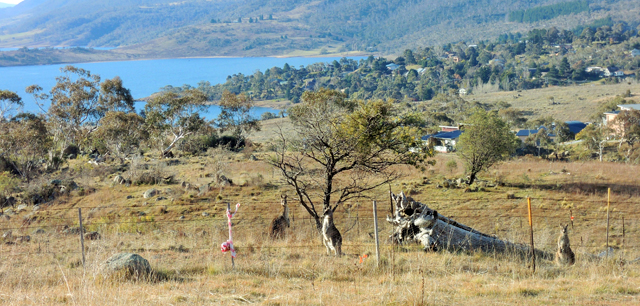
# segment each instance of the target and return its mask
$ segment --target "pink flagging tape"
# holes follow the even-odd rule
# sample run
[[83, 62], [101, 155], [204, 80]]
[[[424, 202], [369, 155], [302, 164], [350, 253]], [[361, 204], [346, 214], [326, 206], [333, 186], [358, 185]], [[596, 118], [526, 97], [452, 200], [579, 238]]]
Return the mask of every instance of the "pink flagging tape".
[[229, 235], [229, 239], [225, 242], [221, 244], [221, 249], [222, 253], [231, 251], [231, 255], [234, 259], [236, 256], [236, 252], [233, 245], [232, 236], [232, 224], [231, 220], [235, 215], [236, 214], [239, 207], [240, 207], [240, 203], [236, 203], [236, 208], [234, 213], [233, 214], [229, 208], [226, 212], [226, 214], [228, 219]]

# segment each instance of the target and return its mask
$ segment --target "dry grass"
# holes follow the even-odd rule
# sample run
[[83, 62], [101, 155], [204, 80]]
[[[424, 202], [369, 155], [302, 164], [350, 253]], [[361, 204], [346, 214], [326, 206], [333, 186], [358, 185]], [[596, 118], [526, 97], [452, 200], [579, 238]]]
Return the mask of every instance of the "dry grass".
[[[638, 103], [638, 97], [640, 94], [640, 83], [632, 80], [630, 84], [626, 83], [603, 85], [598, 82], [576, 86], [555, 86], [546, 88], [529, 90], [518, 92], [516, 91], [488, 93], [477, 93], [464, 98], [468, 100], [491, 104], [501, 101], [509, 102], [513, 107], [527, 112], [528, 117], [537, 118], [535, 117], [550, 116], [560, 120], [573, 120], [590, 121], [590, 117], [597, 108], [599, 103], [606, 101], [613, 98], [617, 95], [624, 94], [627, 90], [631, 90], [633, 96], [627, 99], [631, 103]], [[550, 98], [551, 96], [556, 104], [552, 105]]]
[[[151, 186], [112, 186], [108, 180], [86, 180], [98, 190], [92, 194], [59, 198], [54, 205], [41, 208], [35, 215], [39, 217], [29, 225], [22, 222], [29, 210], [0, 223], [1, 228], [14, 228], [14, 235], [32, 235], [31, 243], [0, 246], [0, 302], [4, 304], [193, 304], [243, 304], [247, 303], [317, 305], [355, 304], [364, 305], [397, 304], [425, 305], [480, 304], [528, 304], [627, 305], [639, 303], [640, 279], [638, 264], [627, 263], [640, 255], [640, 237], [637, 208], [637, 166], [594, 162], [582, 163], [552, 163], [531, 158], [507, 162], [480, 176], [485, 181], [502, 180], [507, 186], [487, 187], [485, 191], [466, 193], [461, 189], [435, 188], [440, 179], [461, 177], [463, 171], [462, 162], [452, 172], [445, 164], [456, 156], [437, 155], [437, 165], [423, 172], [407, 167], [398, 167], [404, 178], [391, 186], [394, 192], [402, 190], [444, 214], [482, 231], [522, 244], [528, 241], [525, 195], [534, 197], [535, 242], [538, 248], [553, 252], [559, 224], [569, 222], [569, 208], [576, 218], [570, 232], [572, 246], [579, 259], [574, 267], [560, 268], [545, 260], [537, 262], [537, 272], [532, 274], [526, 262], [507, 254], [484, 254], [424, 253], [417, 245], [391, 249], [386, 240], [391, 228], [383, 219], [388, 208], [388, 186], [369, 195], [378, 200], [382, 245], [381, 267], [376, 269], [370, 200], [349, 203], [336, 212], [336, 222], [344, 237], [343, 258], [327, 256], [312, 222], [301, 206], [292, 207], [293, 225], [284, 241], [270, 241], [267, 235], [268, 224], [280, 213], [279, 194], [292, 193], [263, 161], [265, 154], [257, 152], [258, 161], [247, 161], [242, 154], [226, 153], [226, 176], [243, 186], [217, 187], [202, 196], [174, 185], [155, 186], [167, 200], [143, 199], [141, 194]], [[102, 281], [100, 266], [109, 256], [122, 251], [135, 252], [149, 260], [153, 268], [169, 279], [155, 282]], [[178, 178], [196, 185], [212, 182], [210, 163], [222, 161], [218, 156], [199, 156], [165, 168]], [[63, 225], [77, 226], [77, 207], [83, 207], [86, 229], [99, 231], [104, 239], [86, 242], [87, 268], [82, 269], [78, 236], [62, 234]], [[219, 244], [228, 238], [225, 215], [226, 202], [242, 204], [234, 223], [234, 240], [239, 252], [235, 270], [231, 269], [229, 254], [219, 252]], [[615, 260], [589, 261], [590, 255], [604, 249], [606, 185], [614, 189], [610, 244], [616, 247]], [[626, 216], [625, 241], [623, 249], [621, 216]], [[31, 234], [36, 227], [44, 228], [46, 234]], [[359, 255], [371, 255], [359, 264]]]

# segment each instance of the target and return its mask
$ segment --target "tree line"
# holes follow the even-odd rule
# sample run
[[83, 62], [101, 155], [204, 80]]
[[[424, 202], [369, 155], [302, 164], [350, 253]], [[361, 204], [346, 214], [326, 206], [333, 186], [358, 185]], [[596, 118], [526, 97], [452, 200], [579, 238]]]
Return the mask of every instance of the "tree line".
[[517, 10], [509, 13], [508, 18], [509, 22], [531, 23], [542, 20], [554, 19], [555, 17], [589, 11], [589, 2], [585, 0], [575, 1], [563, 2], [545, 6], [535, 7], [523, 10]]
[[[202, 81], [194, 87], [205, 93], [210, 100], [219, 100], [225, 90], [236, 94], [243, 93], [257, 100], [285, 99], [298, 103], [304, 91], [325, 88], [339, 90], [350, 98], [365, 99], [388, 99], [422, 101], [433, 99], [437, 94], [463, 88], [469, 93], [491, 90], [522, 90], [554, 85], [565, 85], [601, 79], [601, 75], [584, 71], [589, 66], [616, 66], [621, 69], [637, 71], [640, 66], [640, 59], [631, 59], [622, 51], [640, 47], [639, 30], [623, 23], [604, 25], [596, 28], [588, 27], [572, 31], [553, 28], [532, 30], [524, 34], [520, 33], [501, 36], [493, 42], [481, 42], [476, 45], [469, 45], [463, 42], [435, 47], [408, 49], [394, 59], [370, 56], [366, 59], [356, 60], [344, 58], [328, 63], [319, 63], [295, 68], [287, 64], [282, 67], [274, 67], [263, 72], [258, 71], [251, 75], [237, 74], [228, 76], [224, 83], [215, 85]], [[178, 87], [167, 86], [163, 90], [179, 92], [192, 86]]]
[[47, 93], [38, 85], [29, 86], [25, 91], [33, 96], [40, 109], [39, 113], [17, 112], [24, 103], [17, 93], [4, 90], [0, 93], [0, 172], [8, 171], [27, 181], [43, 172], [58, 169], [65, 160], [91, 152], [101, 156], [108, 155], [122, 162], [132, 156], [148, 150], [156, 151], [162, 157], [173, 156], [172, 149], [178, 147], [185, 152], [196, 153], [223, 144], [232, 144], [236, 147], [241, 147], [248, 132], [260, 129], [257, 119], [248, 115], [254, 102], [244, 94], [237, 95], [225, 92], [220, 100], [221, 114], [214, 120], [207, 120], [200, 115], [209, 106], [207, 96], [198, 89], [189, 89], [180, 93], [164, 92], [151, 98], [140, 112], [136, 112], [133, 98], [119, 77], [104, 80], [89, 71], [72, 66], [61, 68], [62, 75], [56, 78], [56, 85]]

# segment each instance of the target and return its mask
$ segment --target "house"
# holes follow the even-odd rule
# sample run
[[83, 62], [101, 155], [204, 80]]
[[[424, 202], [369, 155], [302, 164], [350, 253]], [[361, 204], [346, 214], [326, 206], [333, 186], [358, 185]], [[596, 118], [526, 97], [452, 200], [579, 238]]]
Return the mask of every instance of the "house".
[[640, 56], [640, 50], [636, 49], [633, 49], [630, 53], [632, 57], [636, 57]]
[[603, 76], [604, 74], [604, 69], [601, 67], [593, 66], [591, 67], [587, 67], [585, 70], [585, 72], [599, 75], [599, 76]]
[[[547, 131], [548, 130], [546, 127], [542, 126], [537, 129], [525, 129], [519, 130], [516, 134], [517, 137], [524, 143], [529, 136], [536, 134], [540, 131], [543, 130]], [[553, 132], [548, 132], [547, 135], [552, 141], [555, 141], [556, 136]]]
[[620, 109], [615, 111], [607, 112], [606, 112], [602, 115], [604, 115], [603, 124], [606, 125], [612, 129], [617, 135], [620, 131], [620, 127], [616, 126], [613, 122], [620, 112], [625, 111], [632, 110], [636, 110], [640, 111], [640, 104], [625, 104], [623, 105], [617, 105]]
[[461, 130], [456, 130], [452, 131], [441, 131], [434, 134], [427, 135], [422, 137], [421, 140], [429, 145], [433, 145], [434, 150], [438, 152], [445, 153], [454, 152], [456, 147], [456, 143], [463, 131]]
[[501, 59], [497, 58], [496, 58], [494, 59], [493, 59], [489, 61], [489, 65], [495, 66], [496, 65], [503, 66], [505, 65], [505, 61]]
[[581, 131], [588, 125], [580, 121], [566, 121], [565, 123], [569, 128], [570, 131], [575, 135], [576, 135]]
[[393, 63], [386, 65], [387, 69], [391, 70], [392, 71], [393, 71], [399, 68], [400, 66], [400, 65]]
[[611, 67], [606, 67], [604, 70], [604, 75], [605, 77], [618, 76], [624, 76], [624, 72], [616, 67], [614, 66], [609, 66]]

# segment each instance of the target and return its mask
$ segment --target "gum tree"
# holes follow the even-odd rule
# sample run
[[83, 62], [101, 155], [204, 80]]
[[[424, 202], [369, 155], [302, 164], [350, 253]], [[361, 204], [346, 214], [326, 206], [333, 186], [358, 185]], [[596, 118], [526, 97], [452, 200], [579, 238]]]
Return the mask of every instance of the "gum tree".
[[289, 109], [289, 114], [294, 127], [291, 133], [278, 132], [279, 140], [269, 162], [281, 173], [287, 184], [294, 188], [300, 205], [315, 219], [317, 228], [321, 229], [321, 219], [329, 210], [334, 211], [341, 204], [362, 194], [399, 178], [401, 174], [395, 171], [393, 166], [403, 164], [420, 166], [433, 152], [426, 148], [416, 135], [420, 135], [422, 123], [420, 116], [413, 114], [400, 114], [391, 101], [376, 100], [372, 101], [347, 100], [344, 94], [332, 90], [322, 89], [316, 92], [304, 92], [301, 103]]
[[469, 185], [475, 181], [477, 174], [488, 169], [495, 164], [509, 157], [515, 150], [517, 146], [518, 140], [515, 135], [511, 132], [508, 125], [495, 114], [480, 108], [472, 109], [472, 114], [465, 122], [466, 124], [457, 144], [457, 152], [464, 162], [467, 173], [469, 176]]
[[179, 93], [169, 92], [164, 92], [148, 101], [145, 107], [145, 127], [150, 134], [152, 140], [160, 148], [162, 156], [169, 156], [172, 148], [176, 146], [181, 140], [197, 131], [206, 124], [205, 120], [198, 114], [206, 110], [206, 105], [207, 97], [202, 91], [195, 89], [188, 89]]

